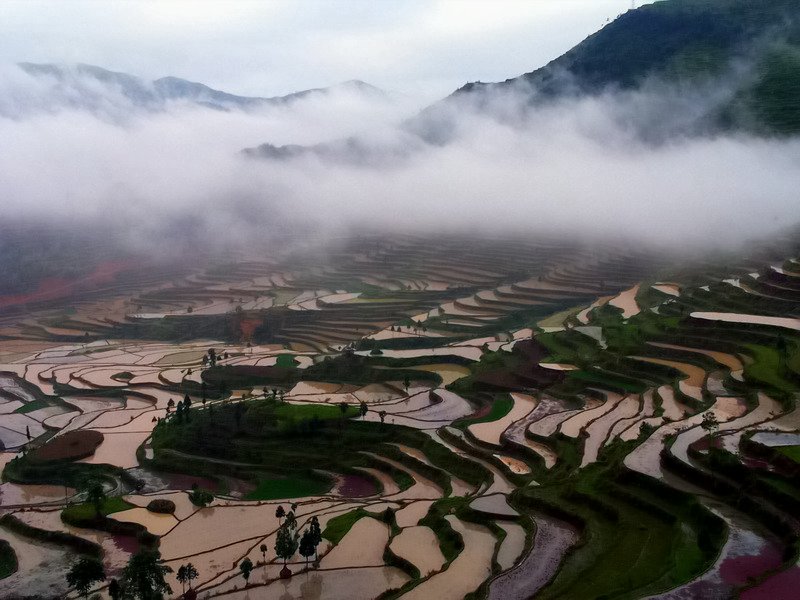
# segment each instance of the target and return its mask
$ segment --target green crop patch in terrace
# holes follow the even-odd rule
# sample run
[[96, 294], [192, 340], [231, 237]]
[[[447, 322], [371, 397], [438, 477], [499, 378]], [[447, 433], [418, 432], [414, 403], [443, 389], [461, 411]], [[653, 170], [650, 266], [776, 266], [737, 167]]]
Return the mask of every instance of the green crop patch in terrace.
[[322, 533], [322, 536], [337, 545], [341, 540], [350, 530], [356, 522], [362, 518], [372, 516], [365, 509], [359, 509], [339, 515], [330, 519]]
[[29, 402], [25, 403], [24, 405], [18, 408], [13, 412], [21, 414], [32, 412], [50, 406], [50, 404], [43, 400], [39, 399]]
[[503, 394], [495, 397], [491, 404], [489, 412], [486, 415], [472, 419], [467, 417], [458, 421], [453, 425], [463, 428], [470, 425], [496, 421], [506, 416], [514, 408], [514, 400], [508, 395]]
[[778, 452], [786, 456], [795, 462], [800, 464], [800, 446], [786, 446], [778, 448]]
[[[537, 597], [548, 599], [567, 598], [584, 599], [609, 598], [638, 598], [674, 587], [699, 575], [709, 566], [724, 542], [724, 534], [717, 533], [710, 541], [704, 531], [715, 518], [687, 496], [677, 494], [664, 502], [658, 495], [636, 485], [626, 485], [611, 489], [608, 484], [613, 471], [595, 465], [580, 472], [568, 482], [526, 489], [522, 501], [537, 506], [550, 506], [569, 513], [584, 522], [583, 541], [568, 556], [555, 578]], [[714, 521], [715, 531], [721, 532], [719, 524]]]
[[350, 405], [344, 415], [338, 405], [294, 405], [270, 399], [259, 399], [247, 402], [218, 404], [201, 409], [191, 408], [188, 415], [175, 416], [158, 424], [153, 432], [152, 445], [154, 450], [153, 467], [166, 470], [215, 476], [222, 473], [251, 482], [256, 487], [247, 499], [260, 500], [322, 494], [330, 488], [331, 482], [317, 472], [354, 473], [365, 467], [378, 469], [392, 478], [401, 490], [412, 486], [415, 479], [408, 473], [366, 453], [379, 451], [387, 443], [403, 444], [424, 450], [437, 467], [450, 469], [465, 480], [479, 482], [488, 477], [482, 468], [433, 442], [430, 437], [419, 431], [406, 427], [352, 419], [357, 415], [356, 406]]
[[744, 344], [742, 345], [753, 358], [752, 364], [745, 365], [744, 372], [745, 378], [756, 383], [764, 384], [780, 392], [789, 393], [796, 391], [797, 386], [784, 378], [781, 363], [781, 353], [774, 348], [753, 344]]
[[[88, 521], [96, 517], [95, 507], [90, 503], [82, 503], [69, 506], [62, 511], [62, 519], [66, 522], [77, 522]], [[136, 507], [119, 497], [109, 497], [104, 500], [101, 509], [102, 516], [107, 516], [116, 512], [124, 511]]]
[[261, 479], [257, 484], [256, 488], [245, 496], [245, 500], [272, 500], [286, 498], [295, 498], [320, 495], [329, 490], [332, 482], [319, 478], [313, 478], [309, 476], [297, 475], [284, 478]]
[[292, 368], [296, 367], [299, 363], [293, 355], [289, 354], [282, 354], [277, 357], [275, 365], [282, 368]]

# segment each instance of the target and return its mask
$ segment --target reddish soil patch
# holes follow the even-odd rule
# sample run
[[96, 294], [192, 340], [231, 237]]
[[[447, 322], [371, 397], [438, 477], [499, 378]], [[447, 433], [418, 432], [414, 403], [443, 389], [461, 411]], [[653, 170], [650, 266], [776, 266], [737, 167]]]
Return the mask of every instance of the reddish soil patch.
[[494, 390], [524, 391], [531, 388], [542, 389], [562, 381], [565, 377], [565, 372], [540, 367], [538, 363], [548, 355], [548, 350], [535, 339], [517, 341], [512, 350], [514, 366], [509, 365], [505, 367], [482, 372], [475, 377], [475, 381], [481, 387]]
[[709, 449], [714, 448], [718, 449], [722, 448], [721, 440], [715, 437], [709, 436], [704, 436], [704, 437], [690, 445], [690, 449], [701, 452], [707, 452]]
[[466, 420], [470, 420], [482, 418], [489, 414], [491, 410], [491, 403], [483, 405], [477, 410], [464, 418]]
[[258, 319], [242, 318], [239, 323], [239, 328], [242, 334], [243, 340], [247, 341], [251, 341], [253, 337], [254, 333], [257, 328], [263, 324], [263, 321]]
[[354, 498], [371, 496], [377, 494], [378, 490], [374, 483], [369, 479], [365, 477], [357, 475], [350, 474], [343, 476], [336, 492], [343, 497]]
[[102, 433], [91, 430], [79, 430], [69, 432], [53, 439], [41, 447], [34, 450], [31, 454], [32, 459], [43, 462], [48, 461], [70, 461], [88, 457], [94, 454], [95, 450], [103, 441], [104, 437]]
[[766, 461], [750, 457], [744, 456], [741, 460], [748, 468], [755, 469], [770, 470], [771, 465]]
[[35, 291], [23, 294], [17, 294], [0, 296], [0, 309], [15, 305], [52, 300], [69, 296], [76, 291], [100, 284], [112, 282], [120, 272], [131, 269], [134, 265], [134, 261], [108, 261], [100, 264], [90, 273], [84, 276], [70, 280], [56, 277], [46, 278], [40, 281], [38, 287]]
[[748, 579], [762, 574], [780, 567], [782, 558], [779, 550], [771, 544], [763, 548], [760, 554], [755, 556], [741, 556], [727, 559], [721, 563], [719, 569], [720, 575], [725, 583], [735, 585], [742, 585], [747, 583]]
[[794, 598], [798, 598], [798, 590], [800, 590], [800, 567], [796, 566], [777, 574], [776, 574], [754, 588], [742, 592], [740, 596], [741, 600], [776, 600]]

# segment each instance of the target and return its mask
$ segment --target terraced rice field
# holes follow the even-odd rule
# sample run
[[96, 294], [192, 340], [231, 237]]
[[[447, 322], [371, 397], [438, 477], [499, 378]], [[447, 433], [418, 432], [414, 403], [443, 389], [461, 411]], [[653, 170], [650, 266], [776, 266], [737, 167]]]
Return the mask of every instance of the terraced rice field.
[[[190, 561], [200, 574], [191, 584], [201, 598], [575, 598], [789, 597], [797, 581], [800, 491], [795, 455], [800, 413], [800, 269], [792, 239], [729, 262], [736, 270], [690, 264], [630, 247], [576, 248], [559, 241], [466, 241], [447, 237], [434, 241], [410, 236], [347, 242], [323, 268], [308, 256], [246, 261], [188, 273], [168, 284], [143, 275], [74, 299], [33, 303], [26, 314], [0, 312], [0, 466], [0, 539], [8, 540], [19, 561], [19, 571], [0, 581], [0, 597], [12, 597], [24, 588], [45, 597], [68, 594], [64, 572], [85, 552], [100, 554], [110, 577], [120, 577], [129, 558], [146, 545], [174, 570]], [[308, 563], [297, 549], [285, 559], [293, 577], [283, 580], [275, 543], [286, 522], [277, 507], [292, 512], [299, 535], [317, 518], [323, 535]], [[98, 444], [66, 461], [36, 460], [37, 450], [91, 431]], [[96, 519], [82, 487], [87, 476], [100, 480], [115, 509]], [[193, 485], [211, 493], [206, 507], [191, 501]], [[153, 500], [169, 500], [175, 508], [163, 514], [147, 508]], [[246, 557], [256, 566], [247, 582], [239, 568]], [[167, 578], [176, 598], [182, 587], [172, 572]]]

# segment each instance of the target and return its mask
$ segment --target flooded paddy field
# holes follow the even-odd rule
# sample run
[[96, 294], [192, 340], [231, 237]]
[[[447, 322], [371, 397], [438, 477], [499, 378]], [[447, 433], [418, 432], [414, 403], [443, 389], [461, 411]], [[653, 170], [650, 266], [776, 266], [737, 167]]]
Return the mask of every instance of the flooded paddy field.
[[[792, 542], [800, 524], [790, 502], [798, 493], [789, 449], [799, 445], [797, 313], [776, 314], [774, 299], [721, 283], [720, 275], [676, 270], [658, 284], [648, 274], [671, 269], [665, 258], [626, 247], [593, 252], [556, 242], [436, 242], [401, 236], [379, 256], [349, 250], [321, 271], [291, 262], [248, 261], [219, 270], [196, 270], [174, 285], [110, 288], [89, 301], [33, 307], [23, 320], [2, 314], [4, 337], [0, 342], [0, 536], [14, 552], [19, 568], [0, 581], [0, 596], [10, 597], [24, 587], [43, 597], [70, 594], [65, 574], [82, 556], [98, 556], [109, 577], [120, 578], [132, 555], [149, 550], [175, 571], [166, 577], [176, 599], [182, 589], [176, 570], [190, 562], [199, 574], [191, 583], [200, 598], [464, 598], [554, 598], [601, 596], [687, 598], [698, 592], [757, 598], [788, 588], [797, 571]], [[99, 485], [104, 499], [93, 505], [91, 484]], [[241, 573], [246, 558], [254, 566], [247, 582]], [[614, 549], [640, 559], [622, 562]], [[104, 600], [109, 594], [103, 583], [94, 588]], [[733, 299], [721, 295], [728, 288], [741, 290]], [[292, 577], [281, 579], [284, 559]], [[745, 493], [731, 483], [747, 480]], [[783, 302], [797, 302], [787, 290]]]

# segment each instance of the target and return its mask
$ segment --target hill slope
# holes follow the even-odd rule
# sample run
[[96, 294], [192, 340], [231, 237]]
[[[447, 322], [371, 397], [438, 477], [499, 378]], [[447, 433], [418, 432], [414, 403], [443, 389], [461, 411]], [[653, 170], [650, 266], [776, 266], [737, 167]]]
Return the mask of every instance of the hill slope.
[[499, 83], [469, 83], [444, 100], [430, 107], [409, 123], [410, 128], [432, 142], [445, 143], [449, 132], [446, 113], [454, 103], [467, 101], [481, 110], [500, 94], [513, 91], [526, 97], [533, 105], [567, 97], [596, 94], [612, 90], [636, 90], [656, 78], [673, 85], [713, 85], [716, 81], [734, 86], [727, 102], [707, 117], [717, 129], [741, 129], [760, 134], [800, 134], [800, 0], [776, 0], [768, 2], [753, 0], [665, 0], [629, 11], [560, 57], [539, 69]]

